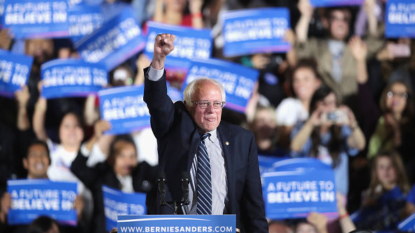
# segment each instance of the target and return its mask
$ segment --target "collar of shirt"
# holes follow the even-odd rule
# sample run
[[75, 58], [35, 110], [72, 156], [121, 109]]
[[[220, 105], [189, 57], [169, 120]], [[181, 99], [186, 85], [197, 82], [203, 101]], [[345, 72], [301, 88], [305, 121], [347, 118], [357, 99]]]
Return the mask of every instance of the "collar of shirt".
[[116, 174], [117, 178], [121, 184], [122, 190], [124, 192], [130, 193], [134, 191], [132, 183], [132, 178], [131, 176], [127, 176], [123, 177], [123, 176]]
[[217, 129], [214, 130], [207, 133], [210, 133], [210, 137], [208, 137], [211, 142], [214, 143], [215, 143], [215, 142], [217, 139]]

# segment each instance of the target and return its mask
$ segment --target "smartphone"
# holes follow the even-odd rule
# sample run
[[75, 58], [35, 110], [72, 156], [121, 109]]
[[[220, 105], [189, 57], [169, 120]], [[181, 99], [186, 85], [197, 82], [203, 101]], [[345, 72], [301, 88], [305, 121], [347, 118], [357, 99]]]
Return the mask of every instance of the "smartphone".
[[335, 124], [347, 124], [349, 120], [348, 119], [347, 112], [341, 109], [337, 109], [334, 111], [332, 111], [322, 115], [322, 121], [325, 122], [329, 122]]
[[411, 56], [411, 52], [410, 47], [408, 44], [390, 44], [388, 47], [389, 53], [393, 55], [395, 57], [409, 57]]

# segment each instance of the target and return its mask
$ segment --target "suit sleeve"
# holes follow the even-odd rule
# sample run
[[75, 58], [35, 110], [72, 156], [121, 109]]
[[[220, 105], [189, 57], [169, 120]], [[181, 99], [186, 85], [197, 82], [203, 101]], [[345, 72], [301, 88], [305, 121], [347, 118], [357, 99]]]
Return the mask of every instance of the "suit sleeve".
[[74, 161], [72, 163], [70, 168], [73, 174], [77, 176], [79, 180], [81, 180], [85, 185], [87, 188], [91, 189], [95, 186], [100, 176], [100, 173], [98, 167], [102, 164], [97, 164], [94, 168], [88, 167], [87, 164], [88, 156], [87, 158], [84, 154], [83, 155], [81, 150], [79, 150], [78, 154]]
[[157, 81], [153, 81], [149, 79], [149, 67], [144, 70], [145, 75], [144, 98], [150, 113], [151, 117], [151, 126], [155, 137], [159, 139], [165, 135], [171, 127], [173, 123], [174, 119], [174, 106], [172, 101], [167, 94], [166, 78], [166, 74], [164, 71], [162, 78]]
[[258, 159], [256, 143], [252, 134], [251, 135], [250, 146], [248, 162], [248, 169], [246, 175], [245, 181], [245, 185], [242, 198], [240, 203], [242, 220], [245, 224], [245, 232], [268, 233], [268, 226], [267, 222], [265, 218], [265, 212], [262, 191], [261, 179], [260, 179]]

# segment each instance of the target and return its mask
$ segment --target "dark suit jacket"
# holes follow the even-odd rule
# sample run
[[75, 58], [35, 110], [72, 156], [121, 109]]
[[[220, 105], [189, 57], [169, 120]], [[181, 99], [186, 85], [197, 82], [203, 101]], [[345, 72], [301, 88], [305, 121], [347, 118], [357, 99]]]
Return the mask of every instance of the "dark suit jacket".
[[[148, 79], [148, 67], [145, 71], [146, 76], [145, 81], [144, 100], [147, 104], [151, 117], [151, 124], [153, 132], [157, 139], [159, 156], [159, 167], [165, 174], [167, 182], [166, 201], [181, 200], [182, 196], [181, 185], [181, 172], [186, 171], [190, 175], [191, 164], [196, 153], [200, 138], [197, 126], [186, 109], [184, 103], [179, 101], [174, 104], [167, 94], [166, 81], [165, 72], [161, 79], [155, 82]], [[228, 189], [227, 198], [229, 200], [225, 205], [225, 214], [236, 214], [237, 223], [237, 227], [248, 232], [268, 232], [268, 227], [266, 222], [258, 162], [257, 149], [253, 134], [249, 131], [237, 126], [222, 122], [217, 130], [221, 141], [225, 160], [225, 164], [227, 175], [227, 185]], [[171, 214], [171, 210], [165, 207], [158, 206], [157, 212], [161, 214]]]
[[[94, 168], [87, 167], [86, 163], [88, 159], [79, 151], [77, 156], [71, 166], [71, 171], [91, 190], [94, 201], [94, 207], [92, 224], [93, 232], [98, 233], [106, 233], [104, 204], [103, 200], [102, 185], [105, 185], [115, 189], [121, 190], [121, 185], [112, 167], [107, 162], [99, 163]], [[156, 189], [157, 167], [152, 167], [145, 162], [141, 162], [132, 172], [133, 186], [135, 192], [147, 193], [150, 195], [156, 195]], [[147, 209], [155, 209], [151, 205]]]

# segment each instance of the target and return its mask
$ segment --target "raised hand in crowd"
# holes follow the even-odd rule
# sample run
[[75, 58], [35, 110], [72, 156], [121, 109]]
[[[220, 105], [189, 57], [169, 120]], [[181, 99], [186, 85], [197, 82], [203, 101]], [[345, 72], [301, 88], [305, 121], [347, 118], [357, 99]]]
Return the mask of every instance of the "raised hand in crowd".
[[300, 42], [306, 42], [308, 37], [308, 32], [309, 24], [314, 12], [314, 7], [311, 5], [310, 0], [299, 0], [298, 4], [298, 8], [301, 14], [301, 16], [296, 26], [295, 30], [297, 37], [297, 41]]
[[80, 221], [82, 217], [82, 213], [84, 208], [84, 203], [83, 199], [81, 195], [77, 195], [74, 201], [74, 206], [73, 206], [77, 213], [78, 222], [79, 221]]
[[323, 107], [319, 106], [311, 115], [304, 125], [298, 133], [293, 139], [291, 143], [291, 150], [295, 152], [300, 151], [303, 147], [305, 143], [309, 140], [309, 136], [310, 136], [315, 127], [322, 125], [323, 121], [322, 122], [323, 111]]
[[7, 192], [5, 192], [2, 197], [0, 203], [1, 208], [0, 215], [0, 220], [2, 223], [6, 223], [7, 217], [8, 212], [11, 207], [11, 195]]
[[378, 25], [377, 19], [375, 14], [376, 0], [365, 0], [364, 5], [364, 9], [367, 17], [368, 23], [368, 28], [369, 34], [374, 35], [378, 34], [377, 29], [377, 23]]
[[[94, 125], [94, 135], [90, 138], [86, 144], [85, 144], [87, 149], [90, 151], [92, 150], [94, 144], [98, 142], [99, 144], [100, 142], [100, 138], [101, 140], [104, 133], [104, 132], [110, 130], [112, 126], [111, 125], [108, 121], [102, 120], [98, 120]], [[105, 136], [110, 138], [107, 140], [105, 140], [105, 144], [109, 145], [113, 138], [113, 136]], [[107, 151], [106, 149], [105, 152]]]
[[318, 232], [319, 233], [327, 233], [327, 218], [326, 216], [316, 212], [311, 212], [307, 217], [307, 222], [315, 226]]
[[153, 68], [157, 70], [161, 70], [164, 66], [165, 60], [167, 55], [174, 50], [174, 45], [173, 43], [175, 39], [175, 36], [171, 34], [159, 34], [155, 39], [154, 48], [154, 52], [153, 59], [151, 64]]
[[47, 109], [47, 100], [41, 95], [42, 91], [42, 82], [38, 82], [39, 97], [36, 103], [33, 118], [33, 129], [37, 138], [40, 140], [46, 141], [48, 138], [45, 127], [45, 117]]
[[21, 131], [24, 131], [29, 129], [30, 128], [30, 124], [29, 119], [27, 113], [27, 104], [30, 98], [30, 95], [29, 90], [27, 86], [24, 86], [22, 89], [15, 92], [15, 95], [18, 106], [17, 124], [17, 128]]
[[202, 12], [203, 0], [189, 0], [189, 8], [192, 18], [192, 27], [200, 29], [203, 28], [204, 24], [203, 23], [203, 14]]
[[134, 84], [137, 85], [142, 85], [144, 82], [144, 73], [143, 69], [149, 66], [151, 62], [151, 61], [143, 52], [142, 55], [141, 53], [136, 61], [137, 70], [137, 74], [135, 78]]
[[346, 198], [339, 192], [337, 192], [337, 197], [336, 195], [337, 202], [337, 206], [338, 210], [339, 218], [340, 225], [343, 233], [347, 233], [352, 231], [356, 229], [355, 225], [354, 224], [350, 218], [345, 206], [344, 199]]
[[349, 42], [349, 47], [352, 52], [354, 59], [355, 57], [356, 65], [356, 79], [359, 84], [363, 84], [367, 82], [368, 78], [367, 68], [366, 64], [367, 52], [367, 47], [366, 43], [362, 41], [359, 37], [353, 37]]

